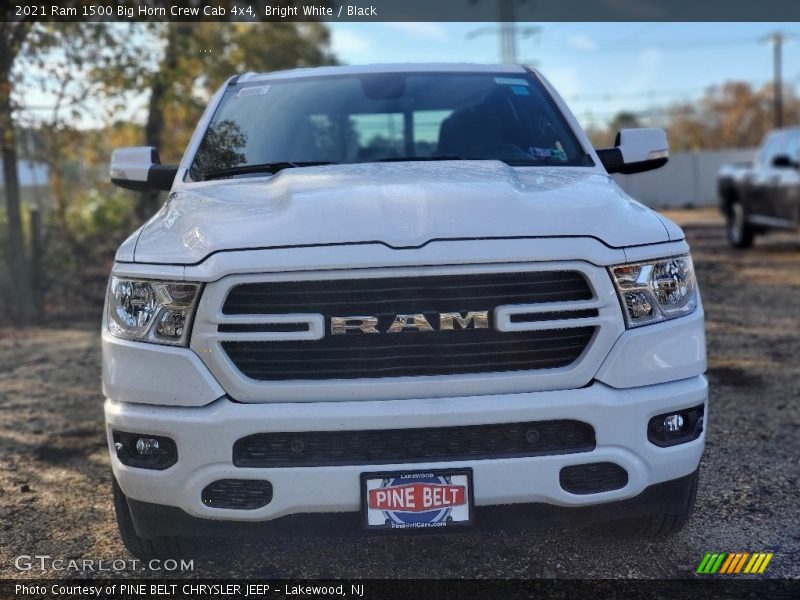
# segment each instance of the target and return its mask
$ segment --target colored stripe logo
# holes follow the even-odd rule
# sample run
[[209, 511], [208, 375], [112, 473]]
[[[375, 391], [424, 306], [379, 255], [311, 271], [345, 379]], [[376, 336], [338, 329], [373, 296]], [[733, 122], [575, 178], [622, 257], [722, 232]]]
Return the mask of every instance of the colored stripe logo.
[[773, 557], [773, 553], [759, 553], [740, 552], [736, 553], [706, 553], [696, 570], [696, 574], [760, 574], [764, 572], [767, 566]]

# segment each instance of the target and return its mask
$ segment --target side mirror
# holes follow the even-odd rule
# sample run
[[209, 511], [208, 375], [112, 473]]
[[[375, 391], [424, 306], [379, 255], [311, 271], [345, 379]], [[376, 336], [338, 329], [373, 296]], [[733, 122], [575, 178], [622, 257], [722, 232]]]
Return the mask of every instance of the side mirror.
[[638, 128], [636, 129], [622, 129], [617, 133], [614, 148], [598, 149], [597, 153], [608, 173], [634, 174], [659, 168], [668, 162], [668, 144], [666, 134], [662, 128]]
[[162, 165], [156, 149], [152, 147], [130, 147], [113, 150], [110, 167], [110, 175], [112, 183], [123, 188], [138, 191], [160, 190], [169, 192], [178, 170], [178, 165]]
[[788, 155], [783, 154], [779, 154], [774, 157], [772, 162], [772, 166], [776, 168], [796, 168], [800, 165], [796, 162]]

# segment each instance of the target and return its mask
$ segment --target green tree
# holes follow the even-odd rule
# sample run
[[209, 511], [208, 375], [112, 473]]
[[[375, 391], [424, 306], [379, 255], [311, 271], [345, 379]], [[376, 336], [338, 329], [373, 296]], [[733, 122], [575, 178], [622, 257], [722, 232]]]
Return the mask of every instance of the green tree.
[[[69, 198], [75, 189], [71, 176], [86, 160], [74, 150], [84, 142], [81, 127], [86, 117], [95, 122], [104, 111], [109, 116], [120, 106], [122, 90], [116, 89], [114, 82], [125, 77], [119, 73], [137, 69], [136, 62], [142, 52], [141, 39], [129, 34], [134, 30], [131, 24], [82, 23], [61, 23], [54, 26], [37, 25], [32, 34], [35, 38], [23, 50], [18, 59], [17, 70], [22, 74], [18, 85], [17, 102], [19, 108], [16, 118], [17, 125], [35, 132], [39, 144], [33, 158], [48, 165], [50, 176], [50, 192], [57, 218], [63, 223]], [[24, 99], [34, 93], [40, 99], [35, 107], [28, 106]]]
[[[194, 124], [214, 90], [232, 75], [248, 71], [268, 71], [298, 67], [334, 64], [335, 60], [331, 53], [328, 28], [318, 23], [159, 23], [152, 33], [154, 47], [162, 47], [162, 55], [157, 68], [144, 79], [149, 90], [148, 117], [145, 127], [144, 144], [157, 148], [164, 159], [176, 161], [189, 138], [188, 124]], [[159, 207], [161, 195], [157, 192], [142, 192], [137, 202], [136, 213], [140, 220], [148, 219]]]

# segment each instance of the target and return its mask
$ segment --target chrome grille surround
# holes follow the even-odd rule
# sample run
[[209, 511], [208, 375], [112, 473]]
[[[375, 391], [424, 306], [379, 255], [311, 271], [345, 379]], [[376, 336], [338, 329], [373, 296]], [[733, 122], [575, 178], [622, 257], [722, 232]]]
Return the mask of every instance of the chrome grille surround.
[[[623, 331], [619, 305], [606, 269], [581, 261], [557, 261], [531, 263], [385, 268], [237, 275], [230, 275], [207, 285], [200, 303], [190, 346], [201, 358], [233, 399], [244, 402], [293, 402], [367, 400], [465, 396], [577, 388], [589, 383], [616, 339]], [[260, 380], [245, 376], [224, 349], [223, 344], [241, 342], [286, 342], [321, 340], [326, 334], [326, 317], [318, 313], [253, 314], [225, 314], [223, 307], [233, 287], [252, 283], [421, 277], [515, 273], [515, 274], [552, 272], [576, 271], [584, 277], [592, 293], [590, 299], [498, 305], [490, 308], [493, 327], [499, 332], [543, 332], [591, 327], [595, 330], [579, 357], [567, 365], [543, 369], [384, 377]], [[542, 313], [542, 320], [521, 320], [537, 313]], [[270, 331], [256, 331], [265, 324]], [[563, 318], [571, 313], [579, 318]], [[467, 306], [464, 311], [479, 308]]]

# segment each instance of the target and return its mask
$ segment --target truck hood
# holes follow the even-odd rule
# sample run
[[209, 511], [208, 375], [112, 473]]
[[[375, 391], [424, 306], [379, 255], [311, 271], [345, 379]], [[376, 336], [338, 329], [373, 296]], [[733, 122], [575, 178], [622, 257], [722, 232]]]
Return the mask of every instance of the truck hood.
[[273, 176], [194, 183], [173, 192], [162, 210], [141, 228], [130, 260], [147, 263], [194, 264], [219, 251], [262, 248], [378, 242], [394, 248], [420, 247], [433, 240], [488, 238], [574, 236], [596, 238], [614, 248], [671, 241], [667, 225], [656, 213], [630, 198], [606, 175], [590, 168], [545, 167], [511, 167], [499, 161], [443, 161], [337, 165], [286, 169]]

